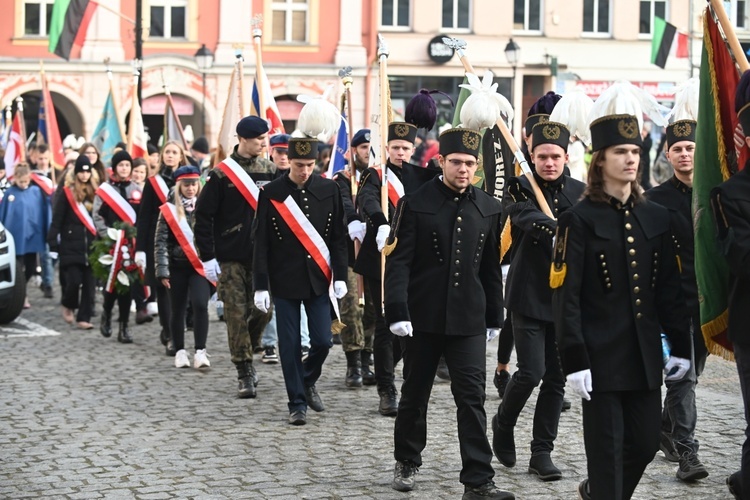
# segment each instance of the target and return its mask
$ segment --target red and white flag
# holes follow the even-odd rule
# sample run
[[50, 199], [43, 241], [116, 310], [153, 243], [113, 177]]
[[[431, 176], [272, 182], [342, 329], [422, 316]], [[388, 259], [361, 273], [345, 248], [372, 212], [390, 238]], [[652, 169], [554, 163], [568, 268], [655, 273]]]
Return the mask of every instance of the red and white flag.
[[12, 178], [15, 167], [19, 162], [25, 161], [25, 143], [26, 139], [25, 126], [23, 118], [23, 111], [20, 109], [16, 111], [12, 124], [10, 134], [8, 140], [4, 158], [7, 178]]
[[[268, 78], [262, 66], [259, 66], [256, 71], [256, 80], [253, 85], [252, 94], [251, 115], [258, 116], [267, 120], [269, 124], [269, 136], [285, 132], [280, 113], [276, 104]], [[262, 91], [265, 112], [261, 113], [259, 86]]]
[[134, 79], [132, 105], [130, 113], [127, 148], [133, 158], [145, 158], [148, 154], [147, 143], [148, 139], [145, 131], [141, 108], [137, 98], [137, 75]]

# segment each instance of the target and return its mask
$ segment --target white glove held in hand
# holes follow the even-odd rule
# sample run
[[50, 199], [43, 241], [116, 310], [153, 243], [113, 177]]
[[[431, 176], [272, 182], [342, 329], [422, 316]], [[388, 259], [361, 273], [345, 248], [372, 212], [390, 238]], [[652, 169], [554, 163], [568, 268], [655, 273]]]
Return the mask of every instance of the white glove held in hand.
[[690, 360], [672, 356], [669, 359], [664, 368], [665, 378], [666, 381], [672, 381], [681, 380], [685, 376], [691, 365]]
[[335, 281], [333, 285], [335, 299], [342, 299], [346, 295], [348, 290], [346, 282], [342, 281]]
[[53, 260], [57, 260], [59, 256], [58, 252], [49, 251], [48, 254], [50, 259]]
[[264, 290], [259, 290], [254, 292], [254, 304], [262, 313], [267, 313], [270, 307], [270, 296], [268, 291]]
[[221, 273], [220, 267], [216, 259], [212, 259], [203, 263], [204, 271], [208, 280], [214, 282], [214, 283], [218, 281], [218, 277]]
[[379, 226], [376, 236], [376, 242], [378, 251], [381, 252], [386, 244], [388, 236], [390, 232], [390, 226], [386, 224]]
[[142, 270], [140, 271], [145, 271], [145, 270], [147, 263], [146, 253], [143, 251], [137, 251], [135, 254], [135, 264]]
[[411, 321], [402, 321], [390, 324], [390, 331], [394, 334], [398, 336], [405, 337], [407, 336], [412, 337], [413, 329]]
[[359, 221], [355, 220], [348, 224], [348, 233], [351, 240], [354, 241], [356, 239], [362, 242], [365, 236], [367, 227], [366, 223]]
[[592, 391], [592, 378], [590, 369], [586, 369], [567, 375], [567, 383], [571, 390], [577, 395], [586, 400], [590, 400], [591, 398], [589, 393]]
[[498, 336], [500, 332], [500, 328], [487, 328], [486, 331], [487, 337], [487, 341], [488, 343]]

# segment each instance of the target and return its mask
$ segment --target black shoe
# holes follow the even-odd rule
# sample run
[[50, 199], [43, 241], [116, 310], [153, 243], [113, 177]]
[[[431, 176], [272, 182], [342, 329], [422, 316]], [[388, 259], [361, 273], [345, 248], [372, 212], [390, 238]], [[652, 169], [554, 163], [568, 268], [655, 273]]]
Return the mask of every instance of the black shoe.
[[289, 424], [297, 426], [306, 425], [306, 412], [302, 410], [298, 410], [290, 413], [288, 420]]
[[503, 466], [512, 467], [516, 464], [516, 453], [513, 429], [505, 430], [499, 426], [497, 413], [492, 420], [493, 439], [492, 446], [494, 454]]
[[584, 479], [578, 486], [578, 495], [580, 500], [591, 500], [591, 496], [588, 483], [589, 483], [589, 479]]
[[436, 373], [437, 377], [443, 380], [450, 380], [450, 376], [448, 368], [444, 357], [441, 356], [437, 369]]
[[253, 353], [255, 354], [259, 354], [264, 353], [265, 350], [264, 347], [260, 346], [254, 346], [253, 349]]
[[334, 333], [332, 336], [332, 341], [334, 345], [341, 345], [342, 343], [340, 336], [340, 334]]
[[671, 462], [679, 462], [680, 458], [675, 449], [670, 435], [662, 431], [660, 435], [660, 450], [663, 452], [666, 459]]
[[563, 402], [561, 410], [562, 412], [569, 410], [571, 407], [572, 406], [570, 401], [568, 399], [564, 398], [563, 397]]
[[374, 373], [371, 369], [372, 361], [372, 353], [364, 350], [361, 350], [361, 361], [362, 373], [363, 385], [368, 386], [376, 385], [376, 378]]
[[162, 328], [160, 332], [160, 340], [162, 344], [162, 345], [167, 346], [167, 345], [170, 340], [170, 336], [168, 332], [165, 328]]
[[562, 478], [562, 472], [552, 463], [549, 452], [536, 455], [532, 455], [529, 464], [528, 472], [532, 474], [537, 474], [542, 481], [555, 481]]
[[247, 361], [236, 364], [236, 368], [238, 373], [238, 398], [242, 399], [249, 398], [256, 398], [256, 385], [253, 380], [252, 372], [253, 368], [251, 363]]
[[392, 488], [398, 491], [407, 492], [413, 490], [415, 486], [415, 478], [418, 468], [413, 462], [407, 461], [397, 461], [395, 465], [394, 474], [394, 478], [392, 484]]
[[130, 333], [127, 322], [119, 322], [118, 339], [117, 337], [118, 342], [122, 343], [127, 344], [133, 343], [133, 339]]
[[675, 476], [683, 482], [690, 482], [705, 478], [709, 475], [708, 471], [699, 459], [697, 453], [691, 449], [682, 452], [682, 453], [679, 459], [679, 466]]
[[111, 312], [104, 310], [101, 315], [100, 322], [100, 332], [105, 338], [109, 338], [112, 334], [111, 323]]
[[359, 349], [354, 351], [350, 351], [345, 353], [347, 360], [347, 368], [345, 382], [346, 387], [353, 388], [358, 388], [362, 387], [363, 383], [361, 365], [361, 357]]
[[175, 356], [176, 352], [174, 345], [171, 339], [169, 339], [165, 347], [165, 352], [166, 356], [173, 357]]
[[726, 482], [729, 492], [733, 495], [736, 500], [742, 500], [741, 472], [737, 471], [727, 477]]
[[321, 412], [325, 410], [325, 408], [319, 395], [314, 385], [305, 388], [305, 394], [307, 401], [308, 406], [312, 409], [317, 412]]
[[142, 324], [153, 321], [153, 317], [150, 315], [144, 310], [137, 310], [135, 318], [136, 324]]
[[467, 485], [465, 487], [464, 493], [461, 500], [481, 500], [485, 499], [500, 500], [514, 500], [515, 498], [514, 494], [509, 492], [503, 491], [498, 488], [493, 481], [489, 482], [477, 487], [471, 487]]
[[42, 288], [44, 298], [48, 298], [49, 299], [54, 298], [52, 288], [51, 286], [44, 286], [40, 287]]
[[496, 370], [494, 375], [493, 382], [498, 392], [500, 399], [503, 399], [510, 377], [510, 373], [504, 369], [499, 372]]
[[379, 390], [380, 401], [378, 410], [381, 415], [386, 416], [396, 416], [398, 411], [397, 392], [395, 386], [391, 386]]

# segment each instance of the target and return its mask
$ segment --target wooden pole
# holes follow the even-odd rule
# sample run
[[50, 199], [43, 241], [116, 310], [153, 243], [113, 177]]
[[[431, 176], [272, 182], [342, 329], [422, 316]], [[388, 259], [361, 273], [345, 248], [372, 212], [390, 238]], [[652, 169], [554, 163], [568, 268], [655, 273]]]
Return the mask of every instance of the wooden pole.
[[140, 112], [140, 108], [138, 104], [138, 94], [137, 90], [138, 88], [139, 72], [136, 64], [133, 67], [133, 86], [131, 108], [128, 127], [127, 146], [127, 151], [132, 154], [132, 150], [135, 122], [135, 113]]
[[710, 4], [721, 26], [728, 43], [730, 51], [734, 57], [739, 67], [741, 74], [750, 69], [750, 65], [737, 37], [733, 27], [725, 11], [723, 4], [721, 0], [710, 0]]
[[[382, 36], [378, 35], [379, 78], [380, 92], [380, 121], [381, 157], [381, 209], [387, 220], [389, 216], [389, 205], [387, 181], [387, 148], [388, 126], [388, 88], [387, 59], [389, 54], [388, 49]], [[385, 263], [386, 257], [385, 248], [381, 252], [381, 314], [385, 315], [384, 306], [384, 283]]]
[[264, 80], [262, 76], [264, 72], [262, 65], [262, 30], [256, 26], [253, 30], [253, 35], [256, 60], [256, 86], [258, 93], [259, 109], [257, 110], [260, 118], [267, 120], [266, 111], [266, 107], [264, 91]]
[[109, 83], [110, 92], [115, 115], [120, 133], [121, 137], [125, 139], [126, 135], [123, 126], [124, 124], [122, 120], [121, 121], [119, 106], [117, 100], [113, 82], [113, 76], [110, 65], [110, 58], [106, 58], [104, 62]]

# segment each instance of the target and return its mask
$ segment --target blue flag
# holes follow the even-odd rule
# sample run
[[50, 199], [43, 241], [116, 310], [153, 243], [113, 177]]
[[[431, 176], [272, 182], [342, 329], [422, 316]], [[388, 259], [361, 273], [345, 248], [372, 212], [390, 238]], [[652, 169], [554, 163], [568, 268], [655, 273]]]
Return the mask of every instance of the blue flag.
[[101, 152], [101, 160], [105, 165], [109, 163], [113, 154], [113, 150], [118, 142], [124, 142], [124, 138], [122, 137], [113, 101], [111, 91], [108, 95], [102, 114], [93, 134], [91, 141]]
[[328, 169], [329, 179], [337, 172], [345, 169], [347, 165], [347, 160], [345, 156], [349, 148], [348, 141], [348, 126], [347, 121], [344, 115], [342, 115], [339, 129], [333, 147]]

